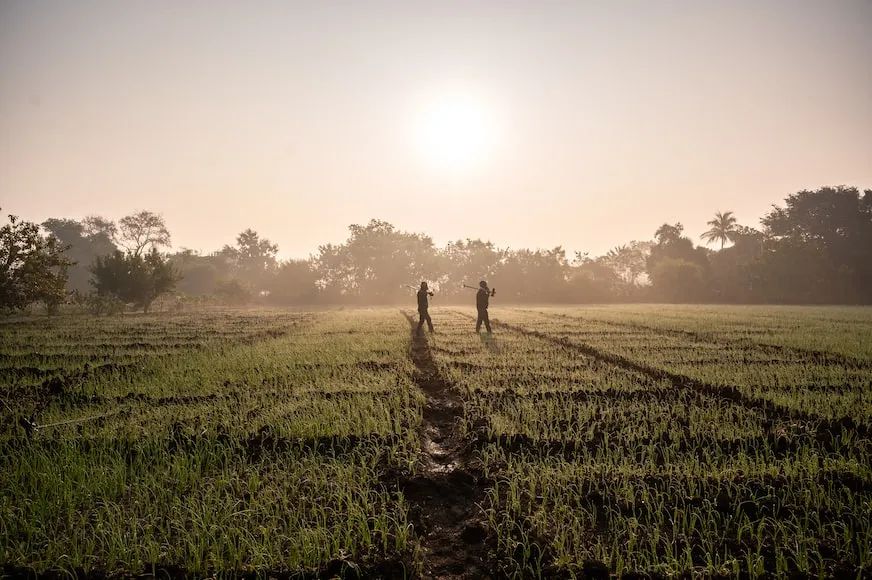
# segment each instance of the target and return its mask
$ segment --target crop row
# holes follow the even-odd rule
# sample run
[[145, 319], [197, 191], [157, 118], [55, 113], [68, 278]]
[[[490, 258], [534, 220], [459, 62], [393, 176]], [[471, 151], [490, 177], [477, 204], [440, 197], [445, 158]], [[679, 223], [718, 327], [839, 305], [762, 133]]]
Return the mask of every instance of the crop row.
[[813, 416], [836, 422], [846, 418], [870, 428], [872, 424], [872, 367], [868, 362], [826, 359], [818, 353], [791, 352], [789, 356], [776, 357], [758, 345], [712, 339], [705, 340], [648, 329], [587, 320], [573, 316], [556, 316], [533, 312], [509, 311], [501, 318], [504, 322], [583, 348], [602, 357], [623, 359], [644, 368], [697, 382], [713, 391], [735, 391], [737, 395], [757, 403], [767, 402], [797, 416]]
[[102, 318], [68, 316], [25, 322], [8, 321], [0, 324], [0, 376], [19, 381], [27, 373], [41, 375], [61, 375], [79, 370], [85, 367], [117, 362], [119, 357], [141, 357], [168, 355], [221, 344], [237, 344], [278, 337], [309, 319], [311, 314], [292, 312], [277, 313], [261, 311], [221, 312], [205, 313], [199, 316], [134, 315]]
[[0, 563], [24, 569], [139, 573], [161, 567], [202, 575], [217, 571], [276, 573], [321, 568], [340, 557], [364, 566], [392, 560], [410, 562], [416, 545], [407, 517], [406, 500], [381, 482], [386, 471], [413, 470], [418, 457], [417, 429], [421, 419], [422, 395], [411, 380], [407, 326], [394, 312], [328, 313], [312, 315], [306, 324], [289, 324], [277, 337], [253, 343], [222, 341], [172, 356], [148, 358], [130, 372], [116, 375], [94, 373], [47, 395], [36, 429], [28, 432], [16, 421], [4, 421], [0, 429]]
[[589, 321], [598, 321], [675, 333], [700, 340], [716, 340], [720, 342], [741, 342], [766, 348], [770, 353], [774, 349], [820, 354], [832, 359], [836, 358], [859, 361], [872, 361], [872, 312], [865, 308], [851, 307], [725, 306], [673, 306], [661, 305], [630, 305], [609, 307], [539, 308], [535, 310], [545, 313], [571, 315]]
[[[550, 570], [577, 574], [596, 562], [616, 573], [736, 575], [767, 572], [838, 575], [868, 569], [872, 530], [872, 455], [869, 440], [848, 426], [836, 430], [812, 413], [794, 416], [768, 404], [750, 387], [737, 398], [676, 380], [674, 374], [648, 372], [654, 363], [666, 364], [672, 354], [698, 347], [692, 336], [664, 335], [630, 328], [623, 332], [611, 325], [521, 311], [499, 310], [499, 319], [511, 322], [512, 326], [499, 325], [493, 338], [471, 334], [468, 312], [437, 312], [435, 319], [439, 332], [433, 340], [435, 359], [463, 395], [466, 433], [477, 441], [478, 458], [487, 476], [494, 481], [485, 511], [507, 570], [528, 575]], [[742, 345], [748, 357], [765, 358], [750, 345]]]

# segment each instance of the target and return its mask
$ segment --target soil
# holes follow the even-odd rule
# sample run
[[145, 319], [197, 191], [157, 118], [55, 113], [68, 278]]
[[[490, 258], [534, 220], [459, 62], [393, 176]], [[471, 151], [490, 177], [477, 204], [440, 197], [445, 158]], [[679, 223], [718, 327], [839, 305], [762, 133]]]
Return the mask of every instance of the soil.
[[471, 448], [457, 431], [462, 415], [462, 402], [450, 384], [441, 374], [433, 359], [427, 335], [416, 331], [416, 321], [406, 313], [411, 327], [410, 356], [416, 367], [415, 381], [427, 397], [421, 431], [423, 470], [417, 475], [401, 482], [400, 486], [410, 506], [410, 517], [423, 550], [423, 577], [443, 579], [492, 577], [494, 569], [492, 557], [493, 538], [489, 538], [482, 511], [487, 484], [479, 471], [471, 465]]

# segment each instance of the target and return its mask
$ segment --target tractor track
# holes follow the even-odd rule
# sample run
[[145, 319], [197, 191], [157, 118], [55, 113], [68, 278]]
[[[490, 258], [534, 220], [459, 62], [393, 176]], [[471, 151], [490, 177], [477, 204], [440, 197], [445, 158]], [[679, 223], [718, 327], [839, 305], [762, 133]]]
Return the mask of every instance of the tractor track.
[[[635, 322], [621, 322], [592, 318], [593, 322], [620, 329], [647, 332], [683, 339], [689, 339], [709, 344], [714, 344], [726, 347], [750, 348], [773, 355], [784, 355], [794, 357], [801, 360], [792, 360], [787, 362], [811, 362], [818, 364], [832, 364], [860, 370], [872, 370], [872, 362], [852, 357], [824, 351], [777, 344], [760, 342], [749, 339], [731, 339], [717, 338], [711, 335], [695, 331], [681, 329], [658, 327]], [[583, 323], [585, 319], [565, 314], [524, 309], [519, 309], [520, 312], [540, 315], [554, 320], [571, 321], [577, 323]]]
[[[854, 430], [862, 437], [868, 436], [868, 431], [864, 424], [859, 424], [849, 417], [831, 421], [799, 410], [791, 409], [767, 400], [751, 398], [732, 385], [716, 385], [636, 361], [617, 354], [605, 352], [587, 344], [572, 341], [564, 337], [555, 336], [521, 326], [492, 319], [490, 323], [497, 328], [503, 328], [519, 334], [537, 338], [627, 370], [636, 372], [656, 380], [664, 379], [669, 381], [677, 388], [688, 388], [714, 397], [723, 399], [752, 410], [761, 411], [769, 417], [790, 420], [797, 420], [816, 425], [819, 436], [824, 438], [837, 435], [845, 428]], [[474, 320], [473, 316], [457, 311], [463, 317]]]
[[410, 517], [423, 551], [423, 578], [487, 578], [493, 576], [495, 568], [490, 558], [493, 539], [488, 537], [481, 505], [485, 499], [485, 490], [488, 485], [480, 472], [470, 464], [471, 446], [458, 433], [458, 424], [462, 417], [463, 407], [461, 399], [442, 375], [434, 361], [427, 336], [416, 331], [417, 322], [408, 312], [403, 312], [411, 327], [410, 357], [417, 369], [413, 379], [426, 396], [421, 433], [423, 468], [419, 473], [400, 482], [399, 486], [410, 505]]

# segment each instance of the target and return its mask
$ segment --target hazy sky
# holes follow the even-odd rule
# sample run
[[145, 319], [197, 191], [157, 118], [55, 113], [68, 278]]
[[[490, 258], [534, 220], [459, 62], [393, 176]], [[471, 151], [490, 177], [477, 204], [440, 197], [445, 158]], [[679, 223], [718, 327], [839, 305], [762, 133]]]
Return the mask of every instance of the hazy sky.
[[[696, 237], [715, 210], [732, 210], [748, 226], [792, 191], [828, 184], [872, 185], [872, 2], [839, 0], [636, 2], [354, 2], [84, 1], [0, 0], [0, 207], [28, 219], [99, 214], [115, 219], [140, 208], [158, 211], [166, 218], [175, 246], [214, 251], [248, 226], [280, 244], [282, 256], [305, 257], [323, 242], [344, 240], [347, 225], [381, 217], [406, 230], [429, 233], [440, 244], [451, 239], [479, 236], [510, 247], [564, 247], [598, 253], [630, 239], [649, 239], [660, 223], [679, 221]], [[442, 159], [456, 149], [461, 162]]]

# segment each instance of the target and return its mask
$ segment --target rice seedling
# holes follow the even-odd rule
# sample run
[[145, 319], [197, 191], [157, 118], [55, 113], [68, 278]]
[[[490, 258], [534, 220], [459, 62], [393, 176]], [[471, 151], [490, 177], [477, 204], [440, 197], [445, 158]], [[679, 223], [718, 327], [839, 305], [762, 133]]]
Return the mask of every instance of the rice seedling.
[[[303, 573], [422, 574], [437, 545], [451, 556], [450, 543], [427, 536], [427, 511], [450, 505], [454, 498], [427, 499], [435, 493], [461, 493], [483, 528], [458, 536], [457, 567], [474, 553], [494, 575], [537, 577], [603, 573], [751, 577], [765, 575], [864, 576], [872, 564], [872, 359], [865, 337], [872, 336], [872, 318], [865, 309], [670, 307], [495, 309], [495, 335], [476, 335], [468, 309], [433, 308], [437, 334], [410, 342], [408, 321], [395, 310], [302, 312], [254, 310], [94, 319], [16, 320], [0, 324], [0, 398], [0, 561], [7, 571], [54, 571], [132, 574], [177, 569], [196, 576], [219, 573]], [[446, 440], [465, 454], [461, 465], [444, 459]], [[464, 542], [485, 542], [483, 550], [464, 550]]]

